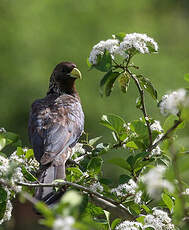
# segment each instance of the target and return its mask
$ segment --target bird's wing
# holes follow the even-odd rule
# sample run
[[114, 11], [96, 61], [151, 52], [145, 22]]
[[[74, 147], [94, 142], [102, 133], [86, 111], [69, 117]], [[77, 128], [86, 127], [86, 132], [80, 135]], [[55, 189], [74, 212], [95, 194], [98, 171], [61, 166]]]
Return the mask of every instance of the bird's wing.
[[64, 152], [68, 147], [74, 145], [77, 141], [81, 134], [83, 130], [83, 114], [81, 106], [79, 101], [72, 96], [66, 95], [67, 96], [62, 96], [56, 99], [48, 97], [38, 100], [33, 103], [29, 121], [29, 131], [30, 141], [33, 147], [36, 159], [42, 164], [44, 165], [53, 161], [55, 157], [59, 154]]

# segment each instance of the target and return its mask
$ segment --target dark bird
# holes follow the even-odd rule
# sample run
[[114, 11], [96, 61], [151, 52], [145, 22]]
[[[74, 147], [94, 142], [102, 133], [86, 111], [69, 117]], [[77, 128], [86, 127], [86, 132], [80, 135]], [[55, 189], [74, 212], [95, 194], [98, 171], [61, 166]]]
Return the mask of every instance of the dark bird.
[[[50, 78], [49, 88], [46, 97], [36, 100], [32, 105], [29, 120], [29, 136], [30, 142], [34, 150], [35, 157], [40, 164], [38, 179], [41, 183], [50, 183], [56, 179], [65, 179], [66, 176], [65, 171], [65, 166], [66, 162], [72, 155], [72, 147], [76, 144], [84, 129], [84, 116], [79, 96], [75, 87], [75, 81], [77, 78], [81, 78], [81, 74], [76, 65], [70, 62], [60, 62], [55, 68]], [[35, 196], [38, 200], [41, 200], [50, 205], [54, 204], [61, 196], [63, 192], [56, 193], [51, 187], [41, 188], [42, 187], [36, 189]]]

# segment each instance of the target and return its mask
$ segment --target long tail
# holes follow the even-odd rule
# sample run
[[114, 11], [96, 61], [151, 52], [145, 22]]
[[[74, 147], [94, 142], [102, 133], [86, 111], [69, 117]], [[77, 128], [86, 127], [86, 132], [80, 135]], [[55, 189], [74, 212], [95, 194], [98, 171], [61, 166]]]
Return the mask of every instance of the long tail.
[[[41, 183], [52, 183], [54, 180], [59, 179], [65, 179], [65, 163], [62, 163], [64, 164], [56, 166], [51, 163], [47, 165], [41, 165], [38, 174], [38, 181]], [[59, 201], [62, 196], [65, 192], [66, 188], [63, 188], [57, 192], [52, 188], [54, 187], [37, 187], [35, 191], [35, 198], [38, 200], [45, 202], [48, 206], [52, 206]]]

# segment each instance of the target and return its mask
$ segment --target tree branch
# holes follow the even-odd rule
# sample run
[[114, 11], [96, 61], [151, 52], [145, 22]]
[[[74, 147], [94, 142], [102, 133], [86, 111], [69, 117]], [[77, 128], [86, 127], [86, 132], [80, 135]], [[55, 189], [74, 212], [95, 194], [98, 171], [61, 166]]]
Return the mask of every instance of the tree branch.
[[137, 87], [140, 95], [142, 108], [140, 109], [142, 110], [145, 121], [145, 122], [147, 126], [149, 137], [149, 142], [150, 142], [149, 146], [152, 146], [152, 134], [150, 126], [150, 122], [149, 122], [147, 113], [145, 105], [144, 95], [144, 91], [143, 91], [142, 87], [141, 87], [139, 82], [135, 75], [134, 75], [130, 72], [128, 68], [126, 70], [134, 81], [135, 81]]
[[173, 132], [183, 121], [180, 117], [179, 120], [176, 120], [173, 126], [169, 129], [167, 131], [159, 140], [152, 145], [151, 144], [150, 148], [147, 150], [151, 152], [152, 150], [158, 146], [158, 144], [159, 144], [163, 141], [168, 138], [169, 134]]
[[120, 204], [112, 199], [108, 198], [97, 192], [95, 192], [90, 189], [78, 184], [66, 181], [61, 181], [63, 182], [55, 182], [51, 184], [49, 183], [40, 183], [36, 184], [30, 183], [20, 182], [16, 183], [21, 186], [34, 187], [61, 187], [67, 185], [67, 186], [71, 186], [77, 189], [78, 189], [84, 193], [88, 193], [92, 202], [96, 205], [112, 213], [113, 213], [114, 216], [131, 220], [134, 219], [132, 215], [130, 214], [128, 210], [124, 205]]

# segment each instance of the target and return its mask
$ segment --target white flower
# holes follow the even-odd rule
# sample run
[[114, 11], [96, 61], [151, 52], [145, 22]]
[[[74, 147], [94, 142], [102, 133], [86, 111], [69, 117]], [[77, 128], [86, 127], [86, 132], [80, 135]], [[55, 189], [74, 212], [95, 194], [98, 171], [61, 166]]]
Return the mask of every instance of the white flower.
[[131, 178], [128, 183], [122, 184], [120, 184], [117, 188], [113, 188], [111, 191], [112, 193], [116, 193], [117, 196], [121, 196], [121, 197], [126, 195], [127, 194], [133, 194], [133, 196], [136, 192], [136, 190], [138, 187], [137, 185]]
[[130, 33], [132, 34], [127, 34], [123, 40], [120, 44], [120, 46], [118, 50], [117, 49], [117, 53], [122, 54], [123, 52], [127, 52], [129, 49], [134, 48], [138, 51], [143, 54], [148, 53], [150, 53], [148, 46], [150, 45], [153, 46], [154, 50], [157, 51], [158, 51], [158, 47], [157, 43], [153, 40], [154, 39], [149, 37], [145, 34], [135, 33]]
[[140, 230], [142, 228], [142, 224], [137, 222], [127, 221], [125, 221], [123, 222], [116, 227], [116, 230]]
[[12, 211], [13, 208], [11, 203], [10, 200], [7, 200], [6, 206], [6, 210], [4, 215], [2, 219], [0, 220], [0, 224], [1, 224], [6, 221], [9, 221], [11, 217]]
[[4, 173], [5, 175], [7, 171], [9, 166], [9, 160], [1, 155], [0, 156], [0, 178], [3, 177]]
[[156, 156], [161, 155], [161, 150], [159, 146], [156, 146], [156, 148], [154, 148], [151, 152], [150, 156]]
[[181, 194], [185, 195], [189, 195], [189, 188], [186, 188], [184, 192]]
[[102, 55], [101, 56], [104, 54], [105, 50], [109, 51], [110, 54], [112, 54], [112, 58], [114, 58], [113, 54], [114, 54], [118, 47], [119, 43], [120, 42], [116, 39], [109, 39], [105, 41], [100, 41], [99, 43], [94, 46], [90, 54], [89, 58], [89, 62], [94, 65], [97, 64], [97, 59], [98, 55]]
[[143, 229], [147, 228], [148, 227], [153, 227], [157, 230], [172, 230], [174, 229], [174, 225], [171, 223], [171, 219], [168, 215], [167, 213], [162, 210], [161, 210], [154, 208], [153, 211], [152, 215], [150, 214], [146, 216], [145, 216], [144, 220], [144, 224], [145, 224]]
[[102, 193], [103, 191], [103, 186], [99, 183], [101, 182], [96, 182], [92, 184], [92, 186], [91, 184], [89, 188], [94, 192], [98, 192]]
[[142, 193], [142, 191], [140, 191], [135, 194], [134, 202], [138, 204], [141, 203]]
[[65, 217], [59, 217], [54, 221], [53, 226], [53, 230], [73, 230], [72, 226], [75, 222], [75, 220], [72, 216], [69, 216]]
[[150, 125], [150, 129], [153, 131], [157, 131], [161, 133], [162, 131], [163, 133], [163, 128], [161, 126], [160, 121], [154, 120], [154, 122]]
[[160, 112], [165, 116], [169, 114], [177, 115], [179, 112], [180, 107], [188, 104], [188, 98], [186, 96], [186, 90], [184, 89], [180, 89], [178, 90], [173, 92], [169, 94], [167, 94], [163, 96], [159, 106], [160, 108]]
[[170, 191], [168, 192], [173, 192], [174, 188], [172, 184], [168, 181], [164, 179], [163, 178], [164, 172], [165, 174], [166, 169], [164, 166], [160, 165], [153, 168], [146, 174], [141, 177], [141, 181], [142, 179], [143, 183], [145, 183], [147, 187], [147, 191], [152, 198], [159, 198], [159, 197], [161, 193], [162, 189], [167, 189]]
[[140, 203], [141, 201], [142, 192], [140, 191], [137, 192], [138, 185], [134, 182], [135, 181], [131, 179], [127, 182], [129, 183], [120, 184], [117, 188], [113, 188], [111, 191], [111, 192], [116, 194], [117, 196], [124, 197], [128, 194], [130, 195], [134, 195], [134, 202], [136, 203]]
[[85, 149], [83, 149], [83, 144], [79, 143], [75, 143], [77, 144], [72, 148], [72, 156], [75, 152], [76, 153], [84, 154], [85, 153]]

